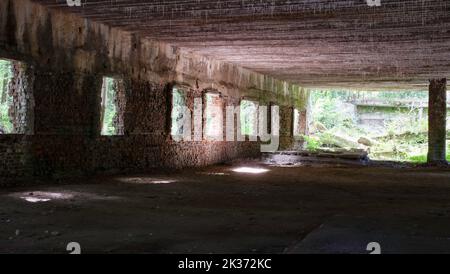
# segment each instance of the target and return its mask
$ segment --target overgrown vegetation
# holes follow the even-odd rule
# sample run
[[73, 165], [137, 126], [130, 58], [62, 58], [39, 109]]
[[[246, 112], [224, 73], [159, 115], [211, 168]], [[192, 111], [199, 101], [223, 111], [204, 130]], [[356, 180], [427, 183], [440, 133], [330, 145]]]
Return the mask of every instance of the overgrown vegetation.
[[417, 163], [426, 162], [426, 158], [428, 146], [428, 117], [427, 112], [428, 92], [359, 92], [337, 91], [317, 91], [312, 93], [312, 113], [311, 136], [305, 137], [306, 148], [310, 150], [316, 150], [323, 148], [366, 149], [371, 159], [379, 160], [408, 161]]
[[10, 61], [0, 59], [0, 134], [12, 133], [13, 127], [10, 117], [9, 112], [10, 107], [12, 103], [12, 96], [9, 95], [9, 84], [13, 76], [12, 73], [12, 62]]
[[257, 123], [258, 105], [254, 102], [247, 100], [243, 100], [241, 101], [240, 110], [241, 130], [241, 134], [243, 135], [247, 135], [252, 136], [257, 135]]
[[306, 149], [313, 152], [318, 151], [323, 145], [319, 137], [311, 136], [304, 135], [303, 138], [306, 144]]
[[103, 81], [102, 99], [104, 104], [103, 115], [102, 135], [110, 136], [115, 135], [117, 131], [114, 125], [114, 120], [117, 112], [116, 108], [116, 104], [115, 99], [116, 101], [117, 87], [116, 80], [109, 77], [105, 77]]
[[172, 93], [172, 105], [171, 122], [172, 120], [171, 132], [172, 136], [182, 136], [184, 131], [183, 124], [183, 120], [184, 116], [183, 107], [187, 106], [186, 105], [186, 102], [185, 97], [183, 91], [176, 88], [173, 88]]

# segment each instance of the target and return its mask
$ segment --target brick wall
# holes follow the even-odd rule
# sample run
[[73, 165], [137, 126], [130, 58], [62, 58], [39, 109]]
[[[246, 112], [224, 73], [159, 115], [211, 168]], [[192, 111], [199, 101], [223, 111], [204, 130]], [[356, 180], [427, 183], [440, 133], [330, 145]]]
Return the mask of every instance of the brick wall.
[[[174, 142], [170, 135], [171, 88], [175, 83], [186, 87], [188, 105], [192, 110], [194, 98], [202, 98], [205, 91], [213, 89], [220, 93], [225, 105], [238, 105], [242, 97], [249, 95], [262, 103], [269, 102], [290, 106], [295, 103], [294, 95], [299, 88], [256, 73], [250, 72], [231, 64], [224, 64], [193, 55], [183, 55], [171, 46], [146, 40], [133, 34], [83, 20], [72, 15], [63, 15], [58, 12], [50, 11], [28, 0], [6, 0], [0, 2], [0, 10], [7, 11], [5, 16], [0, 17], [0, 58], [9, 58], [22, 61], [33, 69], [28, 71], [32, 84], [26, 84], [24, 94], [32, 94], [31, 112], [29, 129], [20, 135], [0, 135], [0, 178], [68, 177], [94, 174], [100, 172], [114, 172], [145, 171], [152, 168], [178, 168], [209, 165], [243, 157], [259, 157], [259, 142], [219, 142], [204, 140], [196, 142]], [[123, 124], [123, 136], [100, 136], [100, 111], [102, 78], [109, 75], [116, 75], [123, 79], [124, 91], [117, 102], [123, 120], [115, 122]], [[289, 143], [291, 137], [285, 135], [284, 142]]]

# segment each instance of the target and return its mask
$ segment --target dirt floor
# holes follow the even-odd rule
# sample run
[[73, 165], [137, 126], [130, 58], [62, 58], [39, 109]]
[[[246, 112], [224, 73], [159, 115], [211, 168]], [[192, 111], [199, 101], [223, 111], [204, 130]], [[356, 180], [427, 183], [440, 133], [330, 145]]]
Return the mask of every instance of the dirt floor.
[[[233, 165], [225, 165], [167, 173], [145, 175], [106, 177], [74, 182], [62, 182], [56, 185], [4, 189], [0, 194], [0, 253], [68, 253], [65, 248], [69, 242], [79, 242], [83, 253], [328, 253], [369, 253], [366, 249], [369, 242], [379, 242], [383, 253], [450, 253], [450, 170], [422, 169], [397, 169], [366, 167], [301, 166], [295, 167], [277, 167], [248, 162]], [[244, 167], [263, 167], [268, 171], [260, 174], [238, 173], [232, 169]]]

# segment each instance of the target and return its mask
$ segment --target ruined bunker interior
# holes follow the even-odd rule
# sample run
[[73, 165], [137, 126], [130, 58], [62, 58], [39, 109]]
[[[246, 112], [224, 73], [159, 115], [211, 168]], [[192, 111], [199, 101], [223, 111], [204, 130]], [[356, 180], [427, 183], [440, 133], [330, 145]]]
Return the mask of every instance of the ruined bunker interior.
[[310, 0], [283, 0], [267, 1], [245, 0], [212, 1], [202, 0], [80, 0], [0, 0], [0, 253], [67, 253], [67, 243], [79, 242], [84, 253], [178, 253], [201, 254], [218, 253], [249, 254], [368, 253], [368, 243], [379, 242], [384, 253], [450, 253], [450, 129], [450, 94], [447, 90], [447, 79], [450, 74], [450, 0]]

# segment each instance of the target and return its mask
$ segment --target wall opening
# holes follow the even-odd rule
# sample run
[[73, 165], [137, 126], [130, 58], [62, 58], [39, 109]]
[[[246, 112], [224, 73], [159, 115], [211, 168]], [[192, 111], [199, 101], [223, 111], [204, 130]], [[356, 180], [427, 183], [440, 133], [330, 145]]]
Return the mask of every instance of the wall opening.
[[242, 135], [251, 136], [257, 136], [258, 134], [258, 103], [255, 101], [247, 100], [243, 100], [241, 101], [240, 110], [241, 132]]
[[27, 67], [24, 63], [14, 60], [0, 59], [0, 134], [32, 134], [32, 124], [33, 126], [32, 116], [33, 98], [31, 90], [31, 83], [27, 71]]
[[185, 122], [187, 113], [186, 112], [187, 108], [186, 101], [186, 96], [185, 91], [177, 87], [172, 88], [172, 93], [171, 126], [171, 133], [172, 137], [177, 138], [183, 138], [186, 134], [190, 134], [190, 122], [189, 124]]
[[223, 141], [223, 104], [221, 96], [217, 93], [208, 92], [205, 95], [205, 139], [213, 141]]
[[293, 136], [296, 137], [300, 137], [303, 133], [301, 127], [301, 115], [300, 111], [296, 108], [294, 108], [293, 116]]
[[13, 100], [12, 96], [9, 91], [9, 87], [13, 77], [13, 73], [12, 62], [7, 60], [0, 60], [0, 87], [1, 91], [0, 104], [0, 134], [9, 134], [13, 133], [13, 125], [12, 120], [10, 114], [10, 109], [13, 104]]
[[125, 101], [125, 89], [123, 80], [115, 78], [109, 77], [104, 77], [102, 86], [101, 95], [102, 100], [101, 105], [101, 135], [106, 136], [111, 136], [124, 135], [124, 123]]
[[307, 137], [308, 149], [316, 150], [322, 148], [336, 150], [342, 149], [356, 151], [365, 150], [372, 160], [424, 163], [427, 161], [428, 143], [428, 91], [395, 91], [373, 92], [341, 91], [316, 91], [312, 93], [313, 99], [311, 134]]

